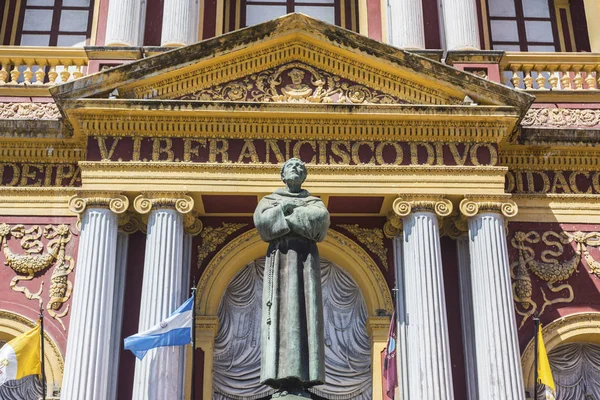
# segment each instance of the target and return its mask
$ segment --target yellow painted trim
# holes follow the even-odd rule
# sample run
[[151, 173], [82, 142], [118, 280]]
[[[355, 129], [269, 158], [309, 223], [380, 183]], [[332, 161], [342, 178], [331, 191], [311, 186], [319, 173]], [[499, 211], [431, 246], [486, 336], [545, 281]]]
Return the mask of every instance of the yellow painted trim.
[[216, 5], [216, 16], [215, 33], [215, 37], [220, 36], [223, 34], [224, 19], [224, 0], [217, 0]]
[[340, 25], [342, 28], [346, 28], [346, 3], [344, 0], [340, 0], [339, 5], [340, 3]]
[[[564, 343], [583, 342], [600, 344], [600, 313], [594, 312], [585, 312], [570, 315], [560, 318], [545, 326], [542, 331], [543, 337], [547, 352], [551, 352], [556, 347]], [[522, 360], [522, 367], [525, 386], [528, 391], [532, 393], [534, 374], [534, 342], [532, 338], [523, 353]]]
[[600, 53], [600, 1], [596, 0], [584, 0], [584, 4], [587, 23], [588, 31], [588, 35], [590, 43], [592, 53]]
[[94, 6], [92, 20], [92, 24], [90, 36], [90, 44], [88, 45], [92, 46], [96, 45], [97, 41], [97, 36], [96, 38], [98, 28], [100, 12], [100, 4], [102, 0], [93, 0], [94, 2]]
[[367, 321], [367, 330], [368, 330], [371, 347], [372, 377], [372, 400], [383, 400], [382, 359], [381, 354], [387, 345], [388, 335], [390, 323], [390, 317], [369, 317]]
[[512, 222], [536, 222], [559, 223], [579, 223], [600, 224], [600, 195], [558, 194], [535, 195], [513, 194], [512, 199], [517, 203], [519, 211], [517, 215], [509, 220]]
[[235, 23], [235, 29], [241, 29], [241, 0], [237, 0], [236, 3]]
[[204, 19], [204, 9], [206, 0], [199, 0], [199, 19], [198, 28], [199, 26], [198, 33], [198, 41], [202, 41], [203, 39], [203, 33], [204, 23], [203, 25]]
[[0, 187], [0, 215], [35, 216], [74, 216], [68, 207], [68, 201], [76, 192], [77, 188], [14, 188]]
[[483, 35], [484, 39], [484, 50], [492, 50], [488, 17], [486, 0], [480, 0], [481, 9], [481, 13], [480, 17], [482, 22]]
[[[560, 10], [566, 8], [563, 0], [555, 0], [554, 5], [555, 18], [557, 25], [558, 36], [560, 49], [561, 52], [566, 52], [565, 38], [564, 36], [562, 23], [562, 19], [560, 15]], [[568, 0], [567, 3], [568, 6]]]
[[359, 32], [357, 25], [357, 0], [351, 0], [350, 4], [351, 10], [351, 30], [355, 32]]
[[230, 30], [229, 29], [229, 19], [231, 8], [231, 1], [233, 0], [224, 0], [224, 5], [225, 7], [223, 19], [223, 32], [227, 34]]
[[0, 41], [3, 40], [6, 32], [6, 28], [8, 20], [9, 8], [9, 3], [10, 2], [6, 1], [4, 8], [3, 20], [2, 20], [0, 28]]
[[359, 27], [359, 33], [365, 36], [369, 36], [368, 28], [367, 5], [367, 0], [358, 0], [358, 5]]
[[382, 37], [381, 42], [385, 43], [389, 43], [388, 26], [388, 12], [387, 1], [389, 0], [381, 0], [380, 2], [381, 18], [381, 27]]
[[17, 0], [15, 4], [15, 13], [13, 18], [14, 22], [12, 29], [11, 37], [10, 41], [10, 45], [15, 45], [16, 43], [16, 37], [18, 26], [18, 22], [20, 18], [21, 6], [21, 0]]
[[[46, 331], [44, 337], [45, 351], [44, 359], [45, 361], [45, 368], [47, 383], [47, 393], [51, 395], [53, 386], [61, 387], [64, 365], [63, 355], [60, 352], [59, 348], [52, 337]], [[31, 329], [35, 326], [35, 322], [15, 313], [4, 310], [0, 310], [0, 339], [6, 341], [23, 334]]]

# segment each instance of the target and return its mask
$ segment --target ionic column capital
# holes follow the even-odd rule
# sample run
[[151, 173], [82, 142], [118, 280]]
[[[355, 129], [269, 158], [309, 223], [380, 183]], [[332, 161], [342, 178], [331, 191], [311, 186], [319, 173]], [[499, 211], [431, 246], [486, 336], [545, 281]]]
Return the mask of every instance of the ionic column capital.
[[128, 211], [119, 215], [118, 223], [119, 231], [128, 234], [132, 234], [138, 231], [146, 232], [146, 222], [142, 219], [140, 215], [132, 211]]
[[116, 214], [122, 214], [129, 208], [129, 201], [127, 197], [121, 194], [106, 192], [80, 192], [70, 198], [68, 205], [69, 209], [74, 213], [81, 215], [87, 208], [105, 208], [109, 209]]
[[392, 208], [395, 214], [401, 217], [405, 217], [414, 212], [431, 212], [440, 217], [445, 217], [451, 214], [453, 210], [453, 205], [450, 200], [446, 199], [442, 196], [420, 195], [414, 195], [412, 196], [405, 196], [397, 198], [393, 203]]
[[134, 199], [133, 204], [135, 210], [141, 214], [147, 214], [154, 209], [162, 209], [166, 208], [173, 209], [184, 215], [190, 213], [194, 206], [194, 200], [188, 195], [181, 193], [149, 192], [141, 194]]
[[453, 239], [457, 239], [464, 235], [468, 232], [468, 223], [467, 218], [459, 214], [458, 216], [456, 212], [447, 218], [444, 218], [440, 226], [440, 236], [447, 236]]
[[463, 199], [460, 204], [459, 208], [462, 214], [467, 217], [473, 217], [480, 213], [484, 213], [487, 212], [500, 214], [508, 218], [516, 216], [518, 211], [518, 207], [516, 203], [507, 196], [491, 196], [487, 197], [471, 197]]
[[387, 220], [383, 227], [383, 231], [385, 236], [391, 239], [402, 234], [403, 224], [402, 218], [398, 215], [392, 211], [390, 211], [387, 216]]

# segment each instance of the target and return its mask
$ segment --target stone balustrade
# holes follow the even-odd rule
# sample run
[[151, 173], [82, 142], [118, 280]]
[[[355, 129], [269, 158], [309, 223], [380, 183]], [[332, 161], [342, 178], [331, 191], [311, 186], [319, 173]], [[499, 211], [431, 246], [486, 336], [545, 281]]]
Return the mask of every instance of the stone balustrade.
[[600, 90], [600, 54], [580, 53], [533, 53], [507, 52], [502, 59], [500, 67], [503, 72], [504, 83], [508, 86], [523, 90], [552, 91], [570, 91], [574, 90], [587, 91], [595, 91]]
[[83, 77], [86, 73], [86, 68], [88, 60], [85, 50], [81, 48], [39, 47], [28, 47], [0, 46], [0, 87], [7, 86], [50, 86]]

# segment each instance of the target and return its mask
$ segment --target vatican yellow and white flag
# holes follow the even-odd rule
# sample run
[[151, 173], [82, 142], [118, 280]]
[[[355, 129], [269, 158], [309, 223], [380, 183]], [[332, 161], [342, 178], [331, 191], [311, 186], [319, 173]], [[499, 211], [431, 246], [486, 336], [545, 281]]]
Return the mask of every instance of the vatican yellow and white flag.
[[40, 325], [38, 325], [31, 330], [13, 339], [4, 345], [0, 350], [0, 386], [11, 380], [17, 380], [29, 375], [41, 375], [40, 329]]
[[540, 323], [537, 335], [538, 335], [538, 385], [543, 386], [543, 395], [542, 399], [547, 400], [555, 400], [556, 397], [555, 386], [543, 338], [541, 325]]

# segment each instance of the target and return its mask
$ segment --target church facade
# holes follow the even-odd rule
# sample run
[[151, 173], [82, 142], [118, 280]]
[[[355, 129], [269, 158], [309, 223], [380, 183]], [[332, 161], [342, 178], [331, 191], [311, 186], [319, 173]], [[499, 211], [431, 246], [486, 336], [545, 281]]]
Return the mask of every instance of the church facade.
[[[591, 0], [550, 1], [448, 0], [435, 1], [319, 0], [311, 1], [8, 0], [0, 11], [0, 260], [0, 340], [5, 342], [33, 327], [42, 308], [46, 321], [45, 354], [48, 399], [190, 399], [193, 384], [198, 399], [243, 400], [270, 398], [273, 389], [260, 384], [261, 302], [267, 249], [251, 219], [260, 199], [282, 186], [279, 171], [284, 161], [295, 156], [307, 164], [305, 188], [324, 202], [332, 221], [325, 240], [319, 244], [323, 298], [326, 384], [311, 389], [318, 399], [533, 399], [534, 318], [539, 316], [559, 398], [600, 398], [600, 253], [600, 53], [600, 5]], [[190, 296], [190, 287], [196, 287], [196, 346], [154, 349], [141, 361], [123, 349], [123, 339], [160, 323]], [[396, 314], [398, 389], [387, 394], [382, 359], [394, 310]], [[0, 386], [0, 398], [27, 399], [42, 392], [37, 380]]]

